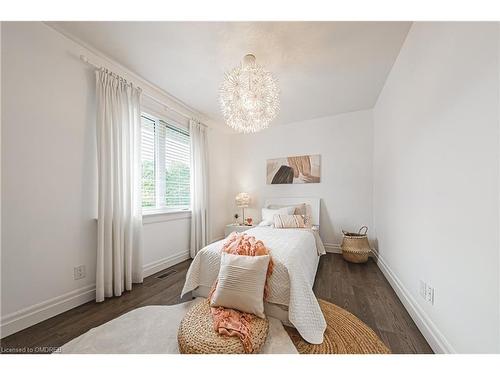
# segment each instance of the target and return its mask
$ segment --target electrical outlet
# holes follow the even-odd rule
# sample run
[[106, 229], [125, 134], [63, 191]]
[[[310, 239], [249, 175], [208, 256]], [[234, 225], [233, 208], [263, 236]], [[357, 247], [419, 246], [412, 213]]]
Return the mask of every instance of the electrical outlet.
[[433, 305], [434, 303], [434, 289], [432, 286], [428, 285], [426, 287], [426, 301]]
[[421, 280], [419, 282], [419, 295], [427, 302], [433, 305], [434, 303], [434, 296], [435, 292], [433, 287], [429, 285], [425, 282]]
[[74, 280], [77, 280], [82, 279], [86, 277], [86, 272], [85, 265], [81, 265], [74, 268]]

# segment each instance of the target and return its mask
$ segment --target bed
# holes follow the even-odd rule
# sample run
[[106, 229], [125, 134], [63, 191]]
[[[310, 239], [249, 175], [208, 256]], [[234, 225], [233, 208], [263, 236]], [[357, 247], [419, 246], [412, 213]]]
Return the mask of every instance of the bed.
[[[272, 198], [265, 201], [264, 208], [273, 205], [280, 206], [297, 205], [303, 203], [309, 205], [313, 229], [278, 229], [270, 227], [255, 227], [246, 232], [264, 242], [275, 262], [275, 268], [269, 281], [270, 291], [269, 297], [265, 305], [266, 314], [281, 320], [285, 324], [294, 326], [305, 340], [314, 344], [322, 343], [326, 323], [316, 298], [312, 290], [320, 256], [325, 253], [323, 245], [319, 236], [319, 220], [320, 200], [316, 198]], [[195, 257], [187, 273], [182, 295], [192, 291], [194, 296], [206, 297], [218, 275], [220, 264], [220, 253], [225, 240], [221, 240], [204, 247]]]

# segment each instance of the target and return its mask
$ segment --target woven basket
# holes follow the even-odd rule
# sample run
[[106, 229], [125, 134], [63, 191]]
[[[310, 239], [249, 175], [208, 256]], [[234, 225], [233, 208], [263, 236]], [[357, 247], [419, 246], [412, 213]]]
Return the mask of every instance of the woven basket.
[[353, 233], [342, 230], [343, 234], [343, 240], [341, 245], [342, 253], [344, 259], [349, 262], [356, 263], [363, 263], [367, 262], [371, 249], [368, 241], [367, 234], [368, 228], [364, 225], [357, 233]]
[[[213, 326], [213, 320], [208, 299], [205, 299], [196, 304], [190, 309], [182, 320], [178, 332], [178, 340], [179, 350], [181, 354], [245, 354], [243, 346], [239, 338], [235, 337], [222, 336], [215, 332]], [[269, 323], [267, 319], [261, 319], [254, 316], [250, 325], [253, 353], [258, 353], [264, 344], [268, 335]]]

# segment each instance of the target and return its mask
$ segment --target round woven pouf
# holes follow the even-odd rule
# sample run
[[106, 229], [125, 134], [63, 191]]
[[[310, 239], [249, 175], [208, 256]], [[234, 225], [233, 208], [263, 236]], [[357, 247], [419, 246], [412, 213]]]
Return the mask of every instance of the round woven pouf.
[[289, 335], [300, 354], [387, 354], [391, 353], [387, 347], [379, 338], [372, 329], [352, 314], [336, 305], [323, 300], [319, 299], [319, 303], [327, 324], [323, 343], [317, 345], [306, 342], [294, 328], [285, 327]]
[[[245, 352], [242, 344], [239, 338], [219, 335], [213, 328], [213, 320], [210, 310], [209, 301], [205, 299], [194, 305], [187, 313], [180, 323], [178, 334], [178, 342], [180, 354], [244, 354]], [[251, 336], [253, 353], [259, 353], [266, 340], [269, 328], [269, 323], [267, 319], [262, 319], [254, 317], [251, 323]]]

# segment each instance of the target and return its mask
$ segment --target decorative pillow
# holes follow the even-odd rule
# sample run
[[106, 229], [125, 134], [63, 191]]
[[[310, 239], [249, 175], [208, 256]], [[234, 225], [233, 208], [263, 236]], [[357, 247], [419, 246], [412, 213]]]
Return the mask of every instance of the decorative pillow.
[[216, 289], [212, 296], [210, 306], [215, 307], [219, 306], [239, 310], [239, 311], [254, 314], [261, 318], [265, 318], [264, 309], [264, 289], [268, 265], [270, 259], [269, 255], [257, 256], [231, 255], [233, 254], [222, 253], [221, 262]]
[[[311, 228], [312, 226], [312, 212], [310, 204], [302, 203], [294, 206], [294, 212], [290, 214], [303, 216], [306, 229], [307, 228]], [[278, 209], [283, 207], [285, 206], [279, 205], [269, 205], [268, 208], [273, 209]]]
[[305, 228], [306, 226], [304, 220], [304, 216], [300, 215], [275, 215], [274, 218], [274, 227], [277, 228]]
[[294, 205], [289, 207], [283, 207], [275, 209], [263, 208], [262, 209], [262, 222], [259, 224], [260, 226], [265, 225], [274, 225], [274, 215], [292, 215], [295, 209]]

